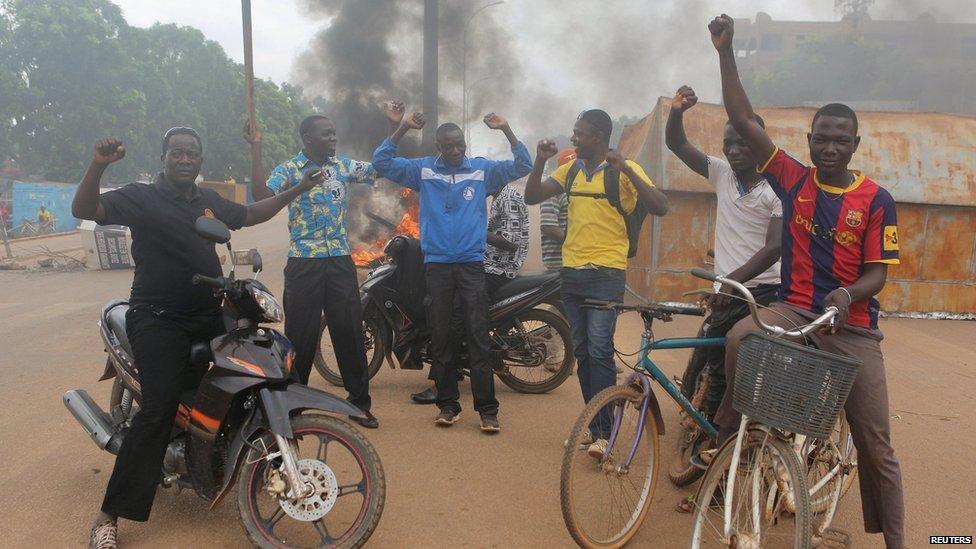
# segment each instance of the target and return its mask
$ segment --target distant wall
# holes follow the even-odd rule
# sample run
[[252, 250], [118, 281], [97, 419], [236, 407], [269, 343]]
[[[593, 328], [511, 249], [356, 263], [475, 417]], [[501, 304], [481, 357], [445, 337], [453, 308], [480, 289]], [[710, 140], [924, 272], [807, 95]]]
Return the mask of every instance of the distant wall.
[[[885, 311], [971, 313], [976, 311], [976, 118], [930, 113], [858, 112], [862, 142], [852, 164], [890, 191], [898, 203], [901, 265], [889, 267], [889, 281], [879, 299]], [[664, 145], [664, 127], [669, 107], [668, 99], [661, 98], [652, 113], [624, 131], [619, 147], [628, 157], [636, 159], [672, 201], [671, 213], [646, 224], [638, 256], [629, 262], [628, 283], [638, 293], [658, 301], [684, 300], [680, 293], [707, 285], [686, 273], [690, 268], [703, 266], [714, 237], [715, 197], [706, 180], [689, 170]], [[813, 108], [759, 109], [775, 142], [800, 160], [808, 163], [806, 136], [813, 114]], [[688, 138], [708, 154], [721, 156], [722, 128], [727, 118], [722, 106], [701, 103], [684, 115]]]
[[30, 223], [37, 223], [41, 205], [53, 215], [53, 227], [45, 228], [45, 232], [65, 232], [75, 230], [78, 226], [79, 220], [71, 215], [71, 206], [76, 186], [72, 184], [45, 182], [38, 183], [32, 182], [12, 181], [10, 194], [11, 198], [11, 207], [10, 220], [13, 227], [11, 236], [27, 235], [28, 231], [23, 230], [24, 218]]

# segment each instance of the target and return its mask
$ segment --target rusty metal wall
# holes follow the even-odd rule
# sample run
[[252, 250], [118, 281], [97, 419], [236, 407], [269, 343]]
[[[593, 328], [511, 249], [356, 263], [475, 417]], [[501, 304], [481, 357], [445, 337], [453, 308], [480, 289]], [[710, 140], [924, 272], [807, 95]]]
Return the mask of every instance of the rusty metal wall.
[[[932, 113], [858, 112], [862, 142], [851, 167], [859, 169], [890, 191], [898, 203], [901, 264], [889, 268], [889, 281], [880, 297], [883, 309], [892, 312], [932, 312], [971, 313], [976, 311], [976, 118]], [[705, 286], [703, 282], [687, 274], [688, 269], [705, 265], [707, 250], [712, 247], [716, 199], [706, 180], [685, 167], [664, 145], [664, 127], [669, 107], [668, 98], [660, 98], [653, 112], [636, 124], [625, 129], [619, 147], [629, 157], [637, 160], [672, 201], [670, 214], [646, 224], [640, 252], [629, 264], [628, 284], [640, 294], [658, 301], [682, 301], [681, 292]], [[758, 108], [776, 144], [802, 161], [809, 162], [806, 135], [815, 110], [810, 108]], [[691, 141], [708, 154], [721, 156], [722, 127], [727, 119], [722, 105], [700, 104], [685, 114], [686, 133]]]

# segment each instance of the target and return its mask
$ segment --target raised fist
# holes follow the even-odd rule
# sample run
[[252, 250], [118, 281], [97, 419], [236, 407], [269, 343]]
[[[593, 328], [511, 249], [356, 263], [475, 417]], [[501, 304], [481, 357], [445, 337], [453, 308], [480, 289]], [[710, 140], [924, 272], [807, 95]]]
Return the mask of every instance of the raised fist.
[[693, 89], [686, 85], [682, 85], [677, 91], [671, 102], [671, 106], [672, 110], [679, 110], [683, 112], [694, 106], [699, 101]]
[[606, 155], [606, 160], [608, 163], [619, 171], [621, 171], [625, 165], [626, 161], [625, 157], [618, 151], [614, 149], [610, 149]]
[[709, 23], [708, 28], [711, 34], [712, 41], [715, 48], [720, 51], [727, 50], [731, 50], [732, 46], [732, 40], [734, 32], [734, 23], [732, 18], [725, 14], [722, 14]]
[[423, 128], [426, 123], [425, 116], [420, 112], [415, 112], [410, 115], [403, 117], [401, 124], [405, 126], [410, 129], [414, 129], [418, 130]]
[[94, 145], [93, 160], [96, 164], [107, 165], [121, 160], [125, 155], [125, 148], [123, 143], [120, 139], [112, 137], [99, 140]]
[[390, 122], [398, 124], [402, 121], [405, 113], [405, 107], [403, 102], [398, 100], [388, 100], [383, 103], [382, 106], [385, 116]]
[[537, 148], [537, 157], [546, 160], [554, 156], [559, 152], [554, 141], [549, 139], [544, 139], [539, 141]]
[[484, 122], [490, 129], [497, 130], [502, 129], [508, 126], [508, 121], [502, 116], [492, 112], [487, 114], [484, 118]]

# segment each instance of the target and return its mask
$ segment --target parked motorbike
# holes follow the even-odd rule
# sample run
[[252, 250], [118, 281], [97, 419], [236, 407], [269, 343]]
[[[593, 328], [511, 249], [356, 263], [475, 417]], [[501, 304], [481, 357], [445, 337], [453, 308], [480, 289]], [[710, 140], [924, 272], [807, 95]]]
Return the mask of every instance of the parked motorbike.
[[[570, 327], [561, 313], [560, 282], [558, 272], [516, 277], [498, 290], [489, 309], [490, 344], [494, 370], [499, 379], [514, 390], [524, 393], [547, 393], [562, 384], [571, 373], [575, 362]], [[430, 347], [431, 332], [425, 320], [425, 290], [423, 256], [418, 240], [401, 234], [391, 239], [383, 249], [387, 263], [372, 269], [360, 287], [370, 377], [374, 376], [385, 362], [392, 368], [419, 370], [432, 362]], [[327, 326], [323, 319], [322, 341], [314, 362], [317, 371], [333, 385], [342, 386], [342, 380], [332, 352]], [[459, 337], [460, 363], [467, 364], [467, 355], [463, 337]]]
[[[385, 499], [385, 479], [380, 459], [370, 442], [350, 424], [326, 413], [362, 417], [362, 412], [343, 399], [292, 381], [290, 375], [295, 353], [292, 344], [278, 331], [258, 325], [262, 322], [281, 322], [283, 311], [276, 298], [256, 279], [235, 279], [234, 268], [227, 277], [194, 276], [193, 283], [210, 286], [223, 298], [222, 311], [227, 333], [211, 340], [193, 343], [188, 363], [208, 368], [198, 388], [188, 388], [182, 396], [159, 480], [164, 487], [190, 488], [216, 508], [236, 482], [239, 516], [249, 540], [258, 547], [361, 547], [371, 535], [380, 521]], [[107, 413], [83, 390], [68, 390], [62, 401], [100, 449], [117, 454], [142, 400], [139, 373], [125, 329], [126, 301], [114, 300], [104, 306], [99, 325], [108, 358], [101, 380], [113, 380]], [[196, 233], [212, 242], [229, 244], [230, 232], [220, 220], [203, 217], [196, 220]], [[250, 260], [256, 277], [262, 268], [260, 255], [253, 251]]]

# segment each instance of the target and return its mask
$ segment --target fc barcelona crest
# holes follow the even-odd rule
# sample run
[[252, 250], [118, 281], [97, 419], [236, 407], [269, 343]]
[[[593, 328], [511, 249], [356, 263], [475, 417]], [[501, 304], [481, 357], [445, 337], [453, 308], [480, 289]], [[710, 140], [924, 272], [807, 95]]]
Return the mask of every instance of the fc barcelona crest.
[[859, 210], [849, 210], [846, 216], [845, 221], [848, 226], [852, 228], [857, 228], [862, 224], [864, 212]]

